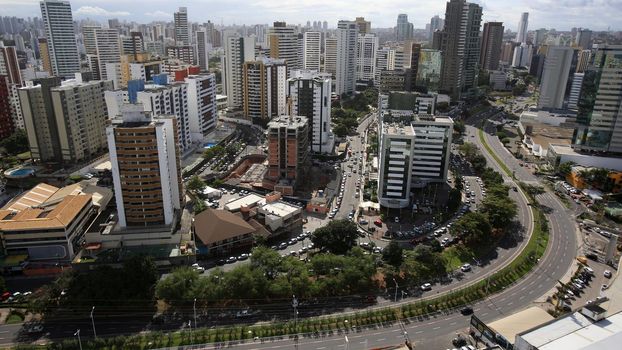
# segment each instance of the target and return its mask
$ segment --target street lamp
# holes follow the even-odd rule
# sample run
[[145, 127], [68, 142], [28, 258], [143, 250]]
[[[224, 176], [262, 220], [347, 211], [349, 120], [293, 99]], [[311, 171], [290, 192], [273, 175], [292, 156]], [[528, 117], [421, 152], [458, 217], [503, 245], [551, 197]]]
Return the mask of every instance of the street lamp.
[[345, 336], [345, 350], [348, 350], [349, 348], [349, 340], [347, 336]]
[[194, 298], [193, 307], [194, 320], [195, 326], [196, 328], [197, 324], [196, 309], [196, 298]]
[[192, 324], [191, 322], [193, 321], [189, 320], [188, 323], [189, 328], [190, 332], [190, 340], [191, 344], [193, 343], [192, 334]]
[[292, 304], [294, 315], [294, 328], [296, 333], [295, 340], [295, 348], [298, 349], [298, 338], [297, 321], [297, 317], [298, 313], [297, 311], [298, 301], [295, 296], [294, 294], [292, 297]]
[[80, 350], [82, 350], [82, 347], [80, 335], [80, 329], [77, 329], [77, 330], [74, 334], [75, 337], [76, 335], [79, 343], [79, 346]]
[[395, 302], [397, 302], [397, 298], [398, 288], [399, 287], [395, 278], [393, 278], [393, 280], [395, 284], [396, 289], [395, 294], [395, 298], [394, 296]]
[[93, 330], [94, 336], [94, 338], [97, 338], [95, 325], [94, 322], [94, 314], [95, 306], [93, 306], [91, 311], [90, 316], [92, 323]]

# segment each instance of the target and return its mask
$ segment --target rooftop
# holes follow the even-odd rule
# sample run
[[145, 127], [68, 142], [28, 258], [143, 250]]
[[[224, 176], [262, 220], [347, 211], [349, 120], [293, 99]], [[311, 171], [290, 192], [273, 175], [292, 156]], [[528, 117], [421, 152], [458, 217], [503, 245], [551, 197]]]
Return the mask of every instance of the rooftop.
[[261, 209], [263, 211], [268, 212], [273, 215], [280, 217], [284, 217], [288, 215], [292, 214], [301, 209], [299, 208], [281, 201], [277, 201], [275, 202], [269, 203], [262, 206]]
[[533, 328], [554, 319], [548, 312], [538, 307], [529, 308], [489, 324], [490, 327], [496, 331], [506, 339], [511, 342], [513, 342], [517, 334]]
[[524, 333], [520, 337], [539, 350], [572, 350], [576, 349], [595, 350], [607, 350], [619, 349], [622, 341], [622, 313], [617, 313], [597, 322], [593, 322], [587, 317], [578, 312], [576, 312], [565, 317], [556, 320], [531, 331]]
[[242, 206], [251, 207], [256, 205], [260, 202], [264, 200], [264, 198], [258, 195], [254, 194], [248, 194], [248, 195], [232, 200], [225, 204], [224, 208], [229, 211], [235, 211], [239, 210]]
[[388, 123], [384, 122], [386, 123], [382, 123], [383, 130], [383, 134], [395, 135], [414, 136], [414, 132], [413, 128], [409, 125], [405, 125], [402, 123]]
[[253, 233], [257, 230], [240, 216], [225, 210], [207, 209], [196, 215], [194, 219], [194, 227], [196, 236], [206, 245], [212, 244], [217, 242], [247, 234]]
[[0, 230], [5, 231], [15, 231], [45, 229], [62, 229], [67, 227], [82, 211], [91, 201], [93, 195], [87, 194], [82, 194], [78, 195], [71, 195], [65, 196], [54, 208], [43, 208], [39, 207], [27, 208], [17, 213], [7, 210], [0, 210]]
[[268, 124], [268, 128], [274, 128], [287, 127], [296, 128], [304, 126], [308, 124], [307, 118], [303, 116], [292, 116], [282, 115], [284, 116], [279, 116], [272, 119]]
[[30, 190], [17, 197], [4, 206], [2, 210], [16, 211], [20, 211], [32, 207], [38, 206], [46, 201], [59, 190], [59, 188], [43, 183], [41, 183], [36, 186]]

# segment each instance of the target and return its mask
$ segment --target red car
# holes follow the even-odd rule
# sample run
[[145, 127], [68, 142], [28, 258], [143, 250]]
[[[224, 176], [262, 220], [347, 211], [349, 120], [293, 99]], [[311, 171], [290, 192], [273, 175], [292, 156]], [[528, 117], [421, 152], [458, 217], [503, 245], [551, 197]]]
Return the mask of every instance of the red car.
[[378, 219], [374, 221], [374, 224], [379, 227], [383, 226], [382, 225], [382, 221], [379, 219]]

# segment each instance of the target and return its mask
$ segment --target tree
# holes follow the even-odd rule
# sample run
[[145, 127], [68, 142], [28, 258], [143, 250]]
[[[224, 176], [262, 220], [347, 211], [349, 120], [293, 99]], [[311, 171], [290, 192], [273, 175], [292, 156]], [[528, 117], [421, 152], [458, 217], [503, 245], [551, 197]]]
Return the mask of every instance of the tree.
[[419, 284], [423, 282], [436, 279], [442, 276], [446, 273], [443, 260], [440, 254], [434, 251], [433, 248], [427, 245], [417, 245], [413, 251], [405, 251], [404, 261], [401, 267], [401, 270], [407, 282], [413, 284]]
[[403, 259], [403, 249], [396, 241], [392, 241], [383, 249], [382, 256], [384, 261], [393, 266], [398, 267], [402, 265]]
[[165, 278], [159, 281], [155, 289], [155, 294], [158, 298], [163, 300], [172, 305], [180, 305], [188, 302], [194, 298], [194, 296], [191, 292], [191, 288], [197, 279], [199, 279], [199, 273], [190, 267], [184, 266], [174, 270]]
[[358, 236], [356, 224], [354, 222], [347, 220], [333, 220], [327, 225], [316, 230], [312, 235], [311, 240], [320, 250], [330, 252], [336, 254], [344, 254], [352, 248], [355, 244]]
[[465, 132], [466, 128], [463, 120], [458, 120], [454, 122], [454, 131], [458, 133], [458, 134], [462, 134]]
[[572, 167], [576, 164], [573, 162], [566, 162], [561, 164], [560, 164], [558, 168], [558, 174], [564, 177], [565, 177], [571, 173], [572, 169]]
[[479, 154], [479, 150], [475, 144], [468, 142], [464, 142], [466, 143], [461, 144], [458, 148], [461, 153], [466, 159], [466, 160], [470, 162]]
[[491, 237], [492, 229], [487, 217], [483, 214], [478, 212], [471, 212], [466, 214], [455, 222], [451, 229], [453, 234], [461, 238], [466, 245], [474, 247], [479, 246], [489, 246], [492, 242], [490, 238]]
[[489, 194], [482, 202], [480, 206], [480, 211], [486, 215], [492, 227], [500, 229], [506, 229], [513, 221], [517, 213], [517, 207], [514, 201], [508, 199], [507, 197], [494, 196]]
[[460, 207], [461, 203], [461, 190], [456, 187], [456, 188], [451, 189], [448, 195], [448, 198], [447, 207], [450, 212], [452, 212], [456, 210]]
[[346, 126], [342, 124], [337, 124], [333, 129], [334, 134], [339, 137], [342, 137], [347, 136], [348, 132], [348, 128]]
[[195, 175], [191, 177], [186, 186], [188, 190], [196, 193], [202, 191], [205, 187], [206, 185], [204, 181], [200, 179], [197, 175]]
[[436, 110], [441, 113], [444, 113], [449, 111], [449, 103], [447, 102], [438, 102], [436, 105]]
[[455, 177], [455, 187], [458, 191], [462, 191], [464, 187], [464, 181], [463, 177], [459, 174], [458, 173]]
[[193, 205], [193, 211], [195, 215], [198, 214], [207, 209], [207, 206], [204, 201], [199, 198], [197, 198]]
[[519, 96], [523, 94], [526, 90], [526, 88], [525, 84], [521, 83], [517, 83], [512, 89], [512, 94], [515, 96]]
[[29, 145], [27, 135], [24, 129], [17, 129], [15, 132], [5, 139], [0, 142], [0, 147], [4, 147], [8, 154], [14, 155], [25, 152], [29, 150]]

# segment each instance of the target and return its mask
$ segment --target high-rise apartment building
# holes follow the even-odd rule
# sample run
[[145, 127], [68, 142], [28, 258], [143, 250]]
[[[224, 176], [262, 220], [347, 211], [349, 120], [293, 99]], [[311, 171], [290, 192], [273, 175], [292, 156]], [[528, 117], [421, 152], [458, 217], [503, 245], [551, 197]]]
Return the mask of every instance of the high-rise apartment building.
[[546, 42], [548, 30], [544, 28], [540, 28], [535, 31], [534, 45], [538, 45], [537, 46], [544, 44]]
[[359, 34], [366, 34], [371, 33], [371, 22], [364, 19], [364, 17], [356, 17], [355, 20], [356, 23], [358, 28]]
[[8, 76], [10, 84], [15, 84], [21, 86], [23, 83], [17, 55], [17, 51], [15, 46], [4, 46], [0, 41], [0, 75]]
[[222, 63], [223, 71], [222, 78], [223, 91], [227, 96], [227, 103], [229, 108], [242, 108], [244, 103], [243, 100], [243, 68], [244, 62], [255, 60], [255, 41], [253, 37], [241, 37], [238, 33], [232, 34], [226, 33], [224, 41], [224, 55], [222, 55]]
[[285, 60], [279, 59], [263, 58], [259, 58], [255, 61], [245, 62], [243, 68], [243, 95], [244, 113], [245, 117], [254, 120], [269, 120], [275, 117], [286, 114], [287, 75], [288, 69]]
[[74, 33], [73, 20], [71, 8], [69, 1], [55, 0], [45, 0], [40, 2], [41, 13], [43, 20], [53, 74], [62, 77], [72, 77], [76, 73], [80, 71], [80, 62], [77, 45]]
[[530, 67], [533, 54], [533, 45], [523, 44], [515, 47], [512, 62], [512, 67]]
[[521, 16], [520, 20], [518, 24], [518, 28], [516, 40], [517, 43], [523, 44], [527, 42], [528, 24], [528, 19], [529, 13], [525, 12], [521, 14]]
[[421, 49], [416, 80], [416, 86], [426, 86], [428, 91], [438, 92], [440, 81], [442, 62], [442, 52], [438, 50], [426, 49]]
[[166, 53], [169, 58], [174, 58], [188, 64], [195, 64], [194, 46], [186, 45], [184, 46], [170, 46], [166, 48]]
[[103, 81], [109, 79], [106, 69], [106, 64], [111, 63], [119, 63], [121, 56], [121, 46], [119, 34], [117, 29], [95, 29], [95, 37], [100, 76]]
[[54, 77], [41, 79], [37, 85], [30, 85], [19, 89], [19, 93], [23, 116], [32, 158], [45, 163], [53, 163], [69, 165], [92, 159], [105, 151], [105, 141], [104, 130], [108, 112], [104, 99], [105, 92], [113, 88], [111, 81], [87, 81], [86, 76], [76, 73], [76, 79], [66, 81], [61, 84], [60, 78]]
[[136, 32], [132, 31], [129, 36], [124, 36], [121, 41], [122, 47], [122, 55], [129, 55], [133, 56], [133, 59], [136, 60], [138, 59], [138, 55], [145, 52], [144, 45], [144, 38], [142, 32]]
[[287, 26], [285, 22], [274, 22], [272, 27], [269, 28], [268, 33], [268, 38], [270, 49], [270, 57], [274, 59], [281, 59], [285, 60], [289, 71], [300, 69], [302, 65], [302, 61], [299, 52], [299, 38], [295, 27], [291, 26]]
[[106, 133], [111, 165], [118, 220], [121, 227], [161, 225], [169, 225], [174, 224], [177, 212], [183, 207], [183, 192], [179, 151], [176, 140], [177, 136], [176, 122], [173, 116], [152, 115], [144, 111], [142, 105], [124, 105], [120, 115], [111, 116], [111, 125], [106, 128]]
[[445, 25], [443, 30], [434, 33], [433, 48], [443, 52], [443, 58], [441, 74], [441, 90], [447, 93], [454, 99], [459, 99], [462, 93], [475, 86], [478, 71], [480, 48], [480, 40], [479, 36], [482, 13], [482, 7], [474, 3], [469, 3], [464, 0], [450, 0], [446, 6]]
[[444, 19], [440, 18], [437, 14], [435, 16], [431, 18], [430, 24], [430, 28], [428, 40], [431, 42], [433, 40], [433, 36], [434, 32], [438, 30], [442, 30], [444, 26]]
[[12, 132], [15, 128], [20, 129], [24, 129], [24, 124], [21, 106], [19, 101], [18, 88], [22, 86], [24, 82], [22, 78], [17, 55], [16, 47], [12, 46], [4, 46], [0, 40], [0, 85], [3, 85], [2, 89], [3, 91], [0, 97], [3, 101], [1, 102], [4, 106], [9, 105], [9, 110], [3, 108], [3, 121], [9, 122], [2, 127], [5, 132], [10, 131]]
[[335, 91], [338, 95], [354, 93], [356, 85], [357, 41], [358, 30], [355, 22], [340, 20], [336, 31], [337, 43], [337, 49], [336, 72], [335, 77], [336, 81], [335, 86]]
[[178, 11], [174, 13], [174, 36], [175, 44], [179, 46], [186, 46], [191, 44], [190, 39], [189, 32], [187, 7], [179, 7]]
[[579, 73], [583, 73], [588, 67], [591, 57], [591, 50], [581, 50], [577, 52], [577, 61], [576, 72]]
[[374, 34], [358, 34], [357, 51], [356, 79], [361, 82], [368, 83], [373, 81], [376, 75], [376, 65], [378, 45], [379, 44], [378, 37]]
[[0, 74], [0, 140], [3, 140], [11, 135], [14, 131], [15, 127], [13, 119], [13, 114], [11, 102], [11, 85], [7, 76]]
[[302, 178], [305, 167], [308, 160], [308, 121], [306, 117], [302, 116], [288, 116], [284, 115], [276, 118], [268, 123], [267, 139], [268, 143], [268, 166], [264, 181], [264, 187], [273, 188], [285, 194], [292, 195], [296, 186], [296, 182]]
[[97, 55], [97, 48], [95, 30], [103, 28], [98, 25], [89, 25], [87, 26], [83, 26], [81, 30], [82, 32], [82, 42], [84, 46], [85, 52], [88, 55]]
[[321, 55], [321, 43], [322, 33], [309, 31], [304, 33], [303, 40], [303, 68], [306, 70], [312, 70], [318, 72], [320, 71]]
[[196, 31], [196, 39], [197, 63], [201, 70], [205, 72], [209, 70], [209, 53], [211, 46], [208, 40], [207, 33], [206, 31]]
[[287, 114], [303, 116], [308, 119], [308, 123], [310, 148], [313, 152], [324, 153], [332, 153], [335, 141], [331, 128], [331, 81], [330, 74], [326, 73], [320, 73], [313, 71], [304, 70], [302, 71], [294, 71], [292, 76], [288, 81], [288, 89], [287, 94], [291, 108]]
[[568, 103], [567, 108], [571, 110], [576, 110], [578, 106], [578, 102], [580, 97], [581, 89], [583, 81], [584, 73], [573, 73], [572, 76], [572, 82], [571, 87], [568, 98]]
[[331, 74], [332, 79], [334, 80], [336, 76], [337, 66], [337, 37], [325, 37], [324, 56], [324, 61], [323, 72]]
[[414, 28], [412, 23], [408, 22], [408, 14], [398, 14], [397, 22], [396, 27], [396, 37], [397, 41], [403, 41], [412, 39], [413, 35]]
[[544, 63], [543, 73], [540, 86], [540, 90], [538, 102], [538, 108], [543, 109], [560, 109], [563, 107], [564, 99], [574, 53], [574, 49], [570, 47], [553, 46], [549, 48]]
[[215, 76], [212, 72], [211, 74], [191, 75], [185, 78], [185, 82], [188, 86], [188, 104], [189, 126], [192, 141], [203, 141], [203, 137], [216, 128], [217, 117], [216, 94], [216, 83]]
[[42, 65], [43, 71], [47, 72], [50, 75], [52, 75], [52, 67], [49, 52], [47, 39], [43, 38], [39, 38], [38, 41], [39, 50], [42, 63]]
[[488, 70], [496, 70], [498, 69], [502, 48], [502, 44], [504, 28], [502, 22], [485, 22], [483, 32], [481, 43], [480, 58], [479, 65], [481, 69]]
[[606, 152], [616, 154], [622, 154], [622, 66], [617, 58], [622, 56], [622, 46], [597, 44], [593, 47], [594, 55], [590, 65], [584, 74], [582, 86], [577, 108], [577, 126], [573, 138], [573, 148], [586, 151]]

